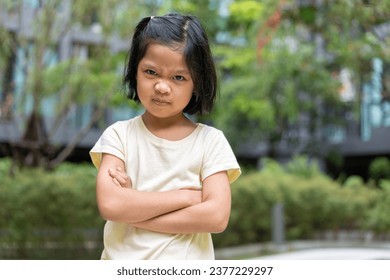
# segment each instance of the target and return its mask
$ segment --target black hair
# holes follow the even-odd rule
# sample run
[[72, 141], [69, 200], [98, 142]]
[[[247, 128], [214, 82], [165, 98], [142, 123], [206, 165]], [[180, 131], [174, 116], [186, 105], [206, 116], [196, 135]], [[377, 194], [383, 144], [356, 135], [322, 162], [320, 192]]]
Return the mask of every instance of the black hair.
[[210, 112], [214, 105], [217, 93], [217, 75], [206, 32], [197, 18], [191, 15], [182, 15], [175, 13], [162, 16], [145, 17], [136, 26], [129, 51], [124, 74], [123, 83], [127, 91], [127, 97], [139, 103], [139, 98], [137, 92], [137, 82], [136, 78], [139, 62], [143, 58], [150, 43], [156, 43], [171, 47], [183, 46], [186, 63], [190, 71], [194, 86], [194, 93], [189, 103], [184, 109], [184, 113], [193, 114], [197, 113], [202, 114]]

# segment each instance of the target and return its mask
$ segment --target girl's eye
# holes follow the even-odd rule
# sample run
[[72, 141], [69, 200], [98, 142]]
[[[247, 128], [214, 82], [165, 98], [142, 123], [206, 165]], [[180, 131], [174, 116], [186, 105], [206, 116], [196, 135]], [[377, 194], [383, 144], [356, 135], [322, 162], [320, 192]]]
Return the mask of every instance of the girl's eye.
[[150, 75], [154, 75], [154, 76], [158, 74], [154, 71], [149, 69], [145, 71], [146, 73]]
[[183, 76], [177, 75], [178, 76], [174, 76], [173, 79], [177, 81], [184, 81], [185, 78]]

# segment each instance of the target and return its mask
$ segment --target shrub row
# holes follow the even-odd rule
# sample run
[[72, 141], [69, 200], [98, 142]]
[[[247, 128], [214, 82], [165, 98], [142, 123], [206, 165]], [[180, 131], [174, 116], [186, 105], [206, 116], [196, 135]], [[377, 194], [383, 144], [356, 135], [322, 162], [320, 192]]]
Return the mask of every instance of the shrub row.
[[[0, 258], [27, 259], [43, 259], [48, 258], [53, 259], [62, 258], [81, 259], [86, 257], [98, 259], [100, 256], [98, 252], [101, 241], [101, 229], [103, 222], [98, 213], [95, 196], [95, 182], [96, 172], [91, 166], [83, 165], [76, 166], [65, 163], [54, 172], [50, 173], [40, 170], [25, 170], [17, 172], [13, 177], [8, 176], [9, 162], [5, 160], [0, 160], [0, 174], [1, 178], [0, 189]], [[96, 252], [90, 252], [94, 247]]]
[[[368, 187], [359, 177], [351, 177], [342, 183], [333, 180], [321, 173], [315, 164], [311, 164], [304, 158], [298, 158], [284, 167], [271, 160], [266, 161], [261, 171], [245, 172], [239, 180], [232, 185], [232, 211], [228, 228], [224, 233], [213, 235], [216, 248], [267, 241], [271, 241], [272, 209], [277, 202], [284, 205], [286, 236], [288, 240], [313, 238], [317, 232], [328, 230], [371, 230], [379, 236], [390, 233], [390, 180], [379, 180], [380, 187]], [[27, 259], [99, 259], [102, 247], [102, 230], [104, 222], [99, 215], [96, 204], [95, 193], [95, 182], [96, 170], [90, 165], [81, 165], [63, 164], [55, 171], [50, 173], [40, 170], [25, 170], [16, 172], [14, 177], [8, 177], [9, 161], [0, 159], [0, 258]]]
[[286, 166], [282, 166], [271, 160], [266, 161], [262, 170], [245, 175], [232, 185], [232, 211], [229, 226], [225, 232], [214, 236], [215, 247], [229, 246], [268, 241], [272, 240], [272, 209], [277, 202], [284, 205], [284, 215], [286, 240], [310, 239], [320, 232], [331, 230], [336, 234], [340, 230], [372, 231], [379, 239], [390, 232], [390, 180], [379, 180], [380, 186], [376, 187], [366, 185], [359, 177], [354, 176], [341, 183], [331, 179], [322, 173], [315, 164], [308, 162], [306, 158], [302, 157], [295, 159]]

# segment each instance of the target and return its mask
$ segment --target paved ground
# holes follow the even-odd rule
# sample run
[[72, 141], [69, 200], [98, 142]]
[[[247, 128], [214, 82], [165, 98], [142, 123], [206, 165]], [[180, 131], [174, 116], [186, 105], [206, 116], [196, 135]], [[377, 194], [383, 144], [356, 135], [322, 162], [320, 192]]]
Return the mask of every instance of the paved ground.
[[282, 245], [276, 245], [271, 242], [267, 243], [250, 244], [234, 247], [224, 248], [216, 250], [216, 259], [228, 260], [231, 259], [251, 259], [290, 260], [306, 260], [310, 259], [317, 260], [366, 260], [381, 259], [390, 260], [390, 241], [384, 241], [380, 242], [376, 241], [365, 242], [357, 241], [313, 241], [295, 241], [286, 243]]
[[291, 252], [277, 254], [253, 258], [253, 259], [264, 260], [390, 260], [390, 249], [370, 248], [323, 248], [319, 249], [308, 249]]

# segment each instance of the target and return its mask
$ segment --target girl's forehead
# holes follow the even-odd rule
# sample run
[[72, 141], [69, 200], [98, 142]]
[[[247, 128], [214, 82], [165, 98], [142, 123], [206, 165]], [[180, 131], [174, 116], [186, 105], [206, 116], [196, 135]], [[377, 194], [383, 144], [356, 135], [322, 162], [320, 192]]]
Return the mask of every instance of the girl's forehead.
[[145, 52], [146, 52], [150, 49], [151, 45], [153, 47], [157, 47], [168, 48], [173, 51], [178, 51], [176, 52], [184, 53], [185, 43], [179, 42], [175, 42], [175, 41], [167, 43], [156, 41], [151, 41], [146, 46], [146, 48]]
[[144, 57], [142, 58], [140, 62], [145, 63], [152, 64], [154, 63], [164, 65], [175, 65], [179, 67], [187, 68], [185, 56], [182, 47], [173, 47], [160, 44], [154, 43], [150, 44], [146, 50]]

